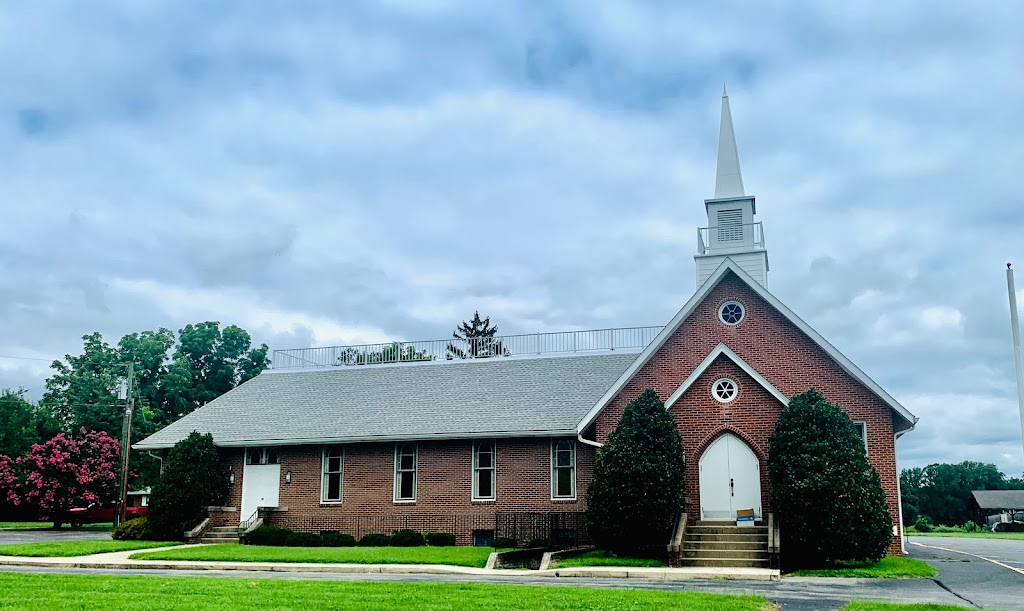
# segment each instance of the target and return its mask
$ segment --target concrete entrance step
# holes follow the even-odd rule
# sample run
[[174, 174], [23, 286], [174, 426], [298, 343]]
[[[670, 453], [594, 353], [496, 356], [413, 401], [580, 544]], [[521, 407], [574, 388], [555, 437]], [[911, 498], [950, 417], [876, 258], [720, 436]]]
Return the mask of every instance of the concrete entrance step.
[[692, 547], [682, 549], [682, 554], [683, 558], [701, 558], [752, 560], [761, 560], [767, 562], [769, 558], [768, 551], [763, 549], [757, 550], [715, 549], [708, 549], [701, 547]]
[[763, 551], [767, 549], [766, 541], [728, 540], [694, 540], [688, 539], [684, 541], [684, 548], [699, 548], [712, 550], [717, 549]]
[[240, 544], [240, 539], [236, 536], [234, 537], [203, 537], [200, 539], [200, 543], [207, 544]]
[[687, 567], [727, 567], [756, 568], [768, 568], [768, 560], [752, 559], [724, 558], [680, 558], [680, 566]]
[[751, 526], [727, 526], [695, 525], [686, 528], [687, 533], [704, 534], [767, 534], [767, 527]]

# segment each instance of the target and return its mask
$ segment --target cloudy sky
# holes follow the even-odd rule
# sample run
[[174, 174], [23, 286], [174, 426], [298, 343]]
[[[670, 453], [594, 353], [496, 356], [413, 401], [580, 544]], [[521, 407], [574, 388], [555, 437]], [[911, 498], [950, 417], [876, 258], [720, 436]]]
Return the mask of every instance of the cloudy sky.
[[771, 260], [770, 289], [922, 419], [917, 430], [899, 442], [901, 466], [972, 459], [994, 462], [1010, 474], [1024, 471], [1012, 362], [1004, 262], [1024, 260], [1024, 120], [1023, 6], [1017, 2], [711, 3], [703, 9], [670, 2], [482, 3], [433, 0], [420, 2], [221, 2], [21, 3], [0, 6], [0, 387], [27, 387], [38, 398], [49, 360], [80, 349], [80, 335], [97, 330], [115, 342], [123, 333], [210, 319], [241, 325], [274, 348], [444, 337], [477, 307], [508, 333], [665, 324], [694, 290], [695, 227], [707, 224], [701, 200], [713, 194], [720, 90], [728, 82], [747, 192], [757, 195]]

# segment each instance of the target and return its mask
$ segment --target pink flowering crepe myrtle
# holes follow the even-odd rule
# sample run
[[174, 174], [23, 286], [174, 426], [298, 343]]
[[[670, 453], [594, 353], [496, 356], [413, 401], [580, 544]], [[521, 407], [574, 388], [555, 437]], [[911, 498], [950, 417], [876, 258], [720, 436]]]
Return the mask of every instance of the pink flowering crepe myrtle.
[[22, 469], [27, 475], [22, 486], [22, 500], [35, 505], [45, 512], [57, 523], [74, 507], [84, 507], [94, 503], [101, 506], [111, 505], [116, 502], [120, 451], [118, 442], [106, 433], [81, 429], [78, 437], [71, 437], [63, 433], [59, 434], [43, 444], [34, 444], [28, 455], [19, 460]]
[[13, 459], [4, 455], [0, 455], [0, 506], [6, 504], [14, 506], [20, 505], [21, 499], [18, 493], [20, 488], [18, 480], [18, 473], [20, 470], [19, 459]]

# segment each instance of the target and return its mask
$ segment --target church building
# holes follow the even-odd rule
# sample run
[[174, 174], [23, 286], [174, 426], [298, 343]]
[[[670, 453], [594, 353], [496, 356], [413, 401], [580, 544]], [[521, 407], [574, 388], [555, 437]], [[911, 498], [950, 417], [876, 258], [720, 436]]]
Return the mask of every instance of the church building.
[[[767, 475], [768, 440], [789, 398], [813, 387], [844, 410], [860, 429], [871, 465], [879, 472], [894, 524], [893, 554], [902, 553], [899, 479], [895, 443], [918, 419], [768, 290], [769, 265], [762, 224], [756, 220], [756, 197], [745, 192], [728, 99], [723, 91], [715, 196], [704, 201], [708, 226], [699, 229], [695, 259], [697, 290], [664, 327], [643, 327], [457, 340], [275, 350], [272, 368], [133, 446], [139, 450], [165, 451], [193, 431], [212, 434], [232, 481], [227, 506], [211, 512], [211, 527], [249, 527], [258, 521], [310, 532], [346, 532], [355, 536], [405, 529], [453, 532], [460, 544], [489, 544], [500, 538], [561, 545], [586, 543], [585, 500], [597, 452], [616, 426], [624, 408], [646, 388], [655, 389], [675, 419], [685, 450], [686, 524], [735, 525], [737, 514], [752, 510], [759, 525], [767, 524], [772, 513]], [[696, 550], [690, 550], [714, 567], [736, 562]], [[761, 566], [767, 557], [757, 550], [739, 565]]]

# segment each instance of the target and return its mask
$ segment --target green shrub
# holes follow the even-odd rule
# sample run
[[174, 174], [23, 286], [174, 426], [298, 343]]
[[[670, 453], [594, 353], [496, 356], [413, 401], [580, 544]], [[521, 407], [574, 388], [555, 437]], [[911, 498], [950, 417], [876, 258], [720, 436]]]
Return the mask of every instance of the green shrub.
[[972, 521], [967, 521], [962, 528], [963, 528], [963, 532], [971, 533], [978, 532], [982, 530], [980, 526], [976, 522]]
[[932, 532], [933, 528], [934, 528], [930, 520], [927, 516], [923, 515], [919, 515], [916, 520], [914, 524], [915, 530], [919, 532], [924, 533]]
[[413, 547], [422, 546], [426, 543], [423, 534], [412, 530], [398, 530], [391, 536], [390, 545], [398, 547]]
[[162, 540], [181, 540], [185, 530], [191, 529], [204, 514], [207, 506], [221, 505], [226, 497], [229, 485], [227, 472], [221, 464], [219, 453], [210, 434], [202, 435], [194, 431], [188, 437], [175, 444], [169, 452], [163, 473], [153, 487], [149, 508], [149, 524], [154, 536]]
[[345, 533], [330, 532], [320, 534], [322, 547], [351, 547], [356, 545], [356, 541], [353, 536]]
[[862, 437], [847, 415], [814, 389], [792, 398], [780, 417], [770, 439], [768, 464], [772, 504], [786, 545], [781, 557], [787, 569], [830, 567], [842, 562], [863, 561], [876, 562], [885, 556], [892, 538], [892, 519], [878, 472], [868, 462]]
[[501, 537], [499, 538], [495, 538], [492, 543], [493, 547], [500, 549], [511, 549], [517, 547], [517, 540], [513, 538]]
[[283, 545], [290, 547], [320, 547], [322, 542], [320, 535], [314, 533], [302, 532], [290, 532], [287, 536]]
[[112, 531], [111, 536], [113, 540], [154, 540], [153, 536], [146, 517], [139, 517], [124, 522]]
[[606, 443], [598, 452], [592, 480], [587, 491], [587, 521], [590, 533], [597, 546], [619, 554], [628, 555], [647, 550], [662, 550], [669, 539], [674, 520], [683, 503], [685, 466], [682, 442], [673, 417], [655, 391], [647, 389], [627, 405], [619, 422]]
[[284, 546], [289, 535], [293, 533], [290, 529], [269, 525], [265, 525], [257, 528], [243, 536], [243, 543], [249, 545]]
[[371, 534], [364, 535], [358, 542], [358, 545], [364, 547], [382, 547], [390, 545], [390, 537], [384, 534], [375, 533]]
[[456, 538], [454, 534], [442, 532], [431, 532], [426, 535], [427, 544], [431, 546], [454, 546], [456, 543]]

